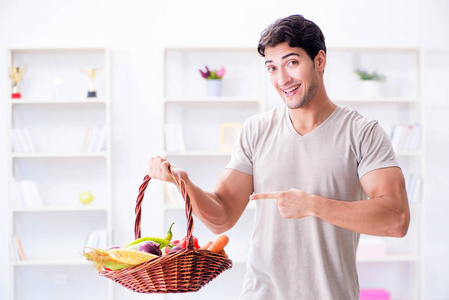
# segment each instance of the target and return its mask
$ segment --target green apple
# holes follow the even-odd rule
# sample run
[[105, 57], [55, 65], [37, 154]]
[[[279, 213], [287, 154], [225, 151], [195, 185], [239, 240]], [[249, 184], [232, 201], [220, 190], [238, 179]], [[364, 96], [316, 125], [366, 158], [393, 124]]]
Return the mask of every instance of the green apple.
[[80, 202], [84, 204], [89, 204], [94, 198], [94, 197], [91, 192], [82, 192], [80, 195]]

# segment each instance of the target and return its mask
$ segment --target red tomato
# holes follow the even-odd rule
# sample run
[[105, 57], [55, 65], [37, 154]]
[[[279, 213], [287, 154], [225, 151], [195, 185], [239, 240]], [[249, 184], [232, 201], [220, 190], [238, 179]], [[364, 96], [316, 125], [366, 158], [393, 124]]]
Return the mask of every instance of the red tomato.
[[[185, 236], [179, 241], [175, 241], [174, 244], [183, 248], [186, 248], [187, 246], [187, 236]], [[192, 236], [193, 237], [194, 245], [195, 249], [199, 249], [200, 248], [198, 240], [196, 237]]]

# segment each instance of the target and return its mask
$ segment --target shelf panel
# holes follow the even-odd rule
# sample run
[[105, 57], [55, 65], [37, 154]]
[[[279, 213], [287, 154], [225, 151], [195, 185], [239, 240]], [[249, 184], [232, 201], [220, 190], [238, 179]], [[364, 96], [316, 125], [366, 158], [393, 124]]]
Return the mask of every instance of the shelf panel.
[[108, 156], [107, 152], [103, 152], [81, 153], [83, 152], [63, 153], [12, 153], [11, 156], [13, 158], [73, 158], [94, 157], [102, 157], [106, 158]]
[[85, 265], [87, 266], [92, 264], [92, 263], [86, 260], [27, 260], [23, 261], [17, 261], [11, 262], [12, 265], [21, 267], [22, 266], [44, 266], [42, 267], [51, 266], [69, 266], [74, 265], [76, 266], [81, 265]]
[[422, 151], [404, 151], [400, 150], [402, 151], [398, 151], [397, 150], [396, 155], [401, 156], [420, 156], [422, 155]]
[[107, 207], [101, 206], [92, 206], [86, 205], [85, 207], [79, 206], [69, 206], [65, 207], [61, 206], [60, 207], [54, 206], [47, 206], [35, 208], [11, 208], [11, 211], [14, 212], [18, 213], [25, 212], [37, 212], [35, 213], [44, 212], [83, 212], [87, 211], [91, 212], [100, 211], [98, 212], [105, 211], [105, 212], [109, 210]]
[[167, 152], [166, 151], [165, 156], [175, 157], [200, 157], [204, 156], [213, 157], [231, 157], [231, 152], [208, 151], [185, 151], [183, 152]]
[[180, 104], [185, 103], [206, 103], [211, 104], [218, 103], [216, 104], [237, 103], [249, 103], [260, 104], [262, 100], [258, 99], [243, 97], [171, 97], [166, 99], [165, 98], [164, 103], [171, 103], [175, 104], [180, 103]]
[[66, 99], [53, 100], [47, 99], [28, 99], [24, 98], [22, 99], [10, 99], [10, 103], [14, 105], [29, 104], [84, 104], [104, 104], [108, 101], [104, 98], [88, 98]]
[[413, 98], [403, 97], [350, 97], [335, 97], [337, 98], [332, 98], [332, 100], [338, 103], [392, 103], [421, 103], [422, 100], [420, 98], [416, 98], [412, 97]]
[[417, 262], [421, 260], [419, 256], [417, 255], [386, 255], [388, 256], [374, 257], [357, 257], [357, 262], [363, 263], [364, 262]]

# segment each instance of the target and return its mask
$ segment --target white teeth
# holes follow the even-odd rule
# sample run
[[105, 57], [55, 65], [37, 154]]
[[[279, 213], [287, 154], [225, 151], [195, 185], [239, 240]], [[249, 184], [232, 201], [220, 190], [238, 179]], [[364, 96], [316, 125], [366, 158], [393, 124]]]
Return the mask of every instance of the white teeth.
[[295, 87], [292, 88], [287, 90], [282, 90], [285, 92], [283, 93], [287, 93], [290, 92], [299, 88], [299, 86]]

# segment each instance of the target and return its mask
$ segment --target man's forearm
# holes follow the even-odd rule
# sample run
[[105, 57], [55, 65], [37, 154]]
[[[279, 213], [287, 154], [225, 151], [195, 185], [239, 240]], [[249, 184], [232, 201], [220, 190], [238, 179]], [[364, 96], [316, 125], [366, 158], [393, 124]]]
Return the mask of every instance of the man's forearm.
[[390, 196], [382, 196], [366, 200], [354, 201], [345, 201], [328, 199], [317, 196], [312, 196], [312, 215], [334, 225], [364, 234], [379, 236], [402, 237], [407, 233], [410, 217], [408, 212], [408, 208], [394, 204], [400, 200]]

